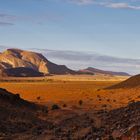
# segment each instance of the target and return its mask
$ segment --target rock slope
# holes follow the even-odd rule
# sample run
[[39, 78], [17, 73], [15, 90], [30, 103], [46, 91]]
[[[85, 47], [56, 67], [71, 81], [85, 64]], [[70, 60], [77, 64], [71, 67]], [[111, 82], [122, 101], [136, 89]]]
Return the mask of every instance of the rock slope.
[[[53, 63], [48, 60], [41, 54], [33, 52], [21, 50], [19, 49], [7, 49], [7, 50], [1, 53], [0, 54], [0, 72], [2, 76], [8, 75], [6, 76], [16, 76], [16, 74], [14, 75], [13, 72], [14, 70], [18, 71], [18, 74], [19, 76], [23, 74], [21, 74], [19, 74], [20, 70], [21, 70], [21, 73], [24, 73], [25, 76], [29, 74], [29, 70], [30, 68], [30, 73], [33, 73], [31, 72], [36, 71], [36, 73], [35, 75], [39, 76], [42, 74], [40, 73], [47, 74], [76, 74], [76, 72], [70, 69], [63, 65], [58, 65]], [[14, 68], [20, 68], [18, 70]], [[5, 72], [5, 69], [9, 69], [7, 70]], [[38, 75], [37, 73], [38, 71]], [[15, 73], [17, 72], [14, 72]], [[13, 74], [10, 74], [11, 73]]]
[[108, 89], [114, 89], [127, 88], [133, 88], [140, 87], [140, 74], [138, 75], [133, 76], [126, 80], [122, 82], [120, 82], [120, 83], [107, 88]]
[[41, 119], [38, 116], [38, 112], [41, 116], [41, 114], [46, 114], [47, 116], [48, 111], [47, 107], [40, 106], [22, 99], [23, 98], [20, 98], [19, 94], [13, 94], [4, 89], [0, 89], [0, 139], [19, 139], [14, 137], [18, 137], [19, 134], [21, 140], [23, 136], [26, 136], [27, 131], [28, 133], [28, 137], [31, 137], [30, 136], [30, 134], [35, 135], [38, 133], [39, 133], [38, 127], [41, 127], [45, 129], [50, 126], [50, 123]]

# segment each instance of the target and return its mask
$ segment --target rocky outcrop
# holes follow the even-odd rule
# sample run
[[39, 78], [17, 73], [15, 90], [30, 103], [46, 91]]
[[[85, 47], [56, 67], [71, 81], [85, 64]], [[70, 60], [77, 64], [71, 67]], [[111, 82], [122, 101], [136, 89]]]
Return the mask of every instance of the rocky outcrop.
[[25, 136], [28, 131], [30, 133], [29, 136], [30, 137], [30, 134], [34, 134], [35, 135], [39, 132], [38, 127], [41, 127], [45, 129], [50, 126], [52, 125], [46, 121], [42, 120], [38, 117], [38, 113], [42, 114], [47, 115], [48, 111], [47, 107], [46, 107], [39, 105], [33, 103], [22, 99], [19, 94], [13, 94], [4, 89], [0, 89], [0, 139], [17, 139], [19, 138], [15, 138], [15, 135], [20, 137], [21, 140], [24, 134]]
[[[46, 74], [74, 74], [78, 73], [72, 70], [63, 65], [58, 65], [51, 62], [45, 58], [42, 54], [29, 51], [26, 51], [18, 49], [8, 49], [2, 53], [0, 53], [0, 67], [1, 71], [0, 72], [2, 76], [6, 75], [7, 70], [8, 72], [7, 76], [17, 76], [12, 73], [17, 73], [13, 70], [18, 70], [18, 73], [21, 72], [19, 70], [21, 69], [22, 70], [21, 73], [22, 73], [24, 67], [24, 72], [26, 68], [26, 72], [32, 69], [32, 72], [36, 73], [38, 72], [37, 76], [39, 76], [41, 73]], [[26, 75], [30, 76], [26, 73], [22, 75]], [[11, 75], [10, 72], [10, 71], [12, 71]], [[6, 71], [2, 71], [6, 69]], [[19, 76], [23, 74], [19, 74]], [[21, 68], [19, 69], [17, 68]], [[34, 75], [36, 75], [35, 73]]]

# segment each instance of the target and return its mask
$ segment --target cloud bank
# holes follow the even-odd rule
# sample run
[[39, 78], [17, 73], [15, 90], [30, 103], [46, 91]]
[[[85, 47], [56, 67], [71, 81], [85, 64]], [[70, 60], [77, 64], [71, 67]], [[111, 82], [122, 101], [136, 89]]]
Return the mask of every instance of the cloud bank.
[[14, 23], [6, 22], [1, 22], [0, 20], [0, 26], [10, 26], [14, 25]]
[[27, 16], [15, 15], [4, 13], [0, 13], [0, 26], [7, 26], [16, 25], [16, 23], [20, 22], [29, 23], [42, 24], [48, 22], [52, 21], [51, 22], [61, 21], [63, 18], [62, 16], [56, 14], [50, 13], [42, 13], [40, 16], [40, 14], [32, 16], [28, 15], [29, 16], [25, 15]]
[[118, 0], [118, 2], [115, 1], [117, 0], [66, 0], [69, 2], [74, 4], [83, 5], [89, 5], [93, 4], [109, 8], [118, 9], [127, 9], [136, 10], [140, 10], [140, 4], [137, 3], [140, 2], [139, 0], [126, 0], [128, 1], [124, 0], [120, 1]]
[[[49, 60], [57, 64], [69, 66], [68, 67], [75, 70], [84, 69], [88, 67], [92, 67], [97, 68], [104, 70], [114, 71], [123, 72], [127, 72], [131, 74], [140, 74], [140, 59], [136, 59], [122, 58], [110, 56], [105, 55], [94, 52], [83, 52], [79, 51], [61, 50], [53, 50], [45, 49], [32, 48], [28, 49], [31, 51], [35, 51], [36, 52], [41, 53]], [[1, 52], [9, 48], [11, 48], [10, 46], [0, 45], [0, 52]]]
[[40, 49], [32, 48], [31, 50], [39, 52], [43, 54], [51, 61], [58, 64], [66, 65], [70, 68], [77, 70], [82, 69], [89, 67], [99, 68], [99, 69], [115, 71], [121, 72], [119, 71], [127, 72], [131, 74], [139, 74], [140, 72], [140, 59], [136, 59], [122, 58], [114, 57], [100, 54], [93, 52], [86, 52], [70, 51], [52, 50], [44, 49]]

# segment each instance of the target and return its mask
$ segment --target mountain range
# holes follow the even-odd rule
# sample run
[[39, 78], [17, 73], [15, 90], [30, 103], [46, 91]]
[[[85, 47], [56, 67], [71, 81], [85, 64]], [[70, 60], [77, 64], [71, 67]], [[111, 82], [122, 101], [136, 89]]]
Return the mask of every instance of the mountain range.
[[17, 49], [7, 49], [7, 50], [1, 53], [0, 54], [0, 76], [23, 77], [33, 77], [49, 75], [52, 74], [50, 75], [56, 74], [54, 75], [62, 74], [60, 75], [69, 74], [91, 74], [93, 75], [98, 73], [99, 74], [113, 75], [128, 76], [129, 74], [122, 72], [117, 72], [105, 71], [93, 68], [88, 68], [83, 70], [75, 71], [70, 69], [64, 65], [58, 65], [50, 61], [45, 57], [42, 54], [34, 52]]
[[80, 72], [88, 73], [95, 74], [99, 74], [110, 75], [114, 76], [112, 75], [116, 76], [114, 75], [123, 76], [131, 76], [127, 73], [123, 72], [118, 72], [108, 71], [97, 69], [92, 67], [88, 67], [87, 69], [80, 70]]

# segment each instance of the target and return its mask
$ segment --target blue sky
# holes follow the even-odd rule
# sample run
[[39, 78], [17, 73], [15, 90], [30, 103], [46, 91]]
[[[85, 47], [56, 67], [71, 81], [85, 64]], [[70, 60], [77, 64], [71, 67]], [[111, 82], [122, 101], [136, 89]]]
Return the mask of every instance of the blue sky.
[[115, 57], [121, 58], [140, 59], [140, 19], [140, 0], [0, 0], [0, 46], [23, 48], [21, 49], [29, 49], [34, 48], [38, 49], [61, 50], [68, 50], [88, 52], [92, 52]]

